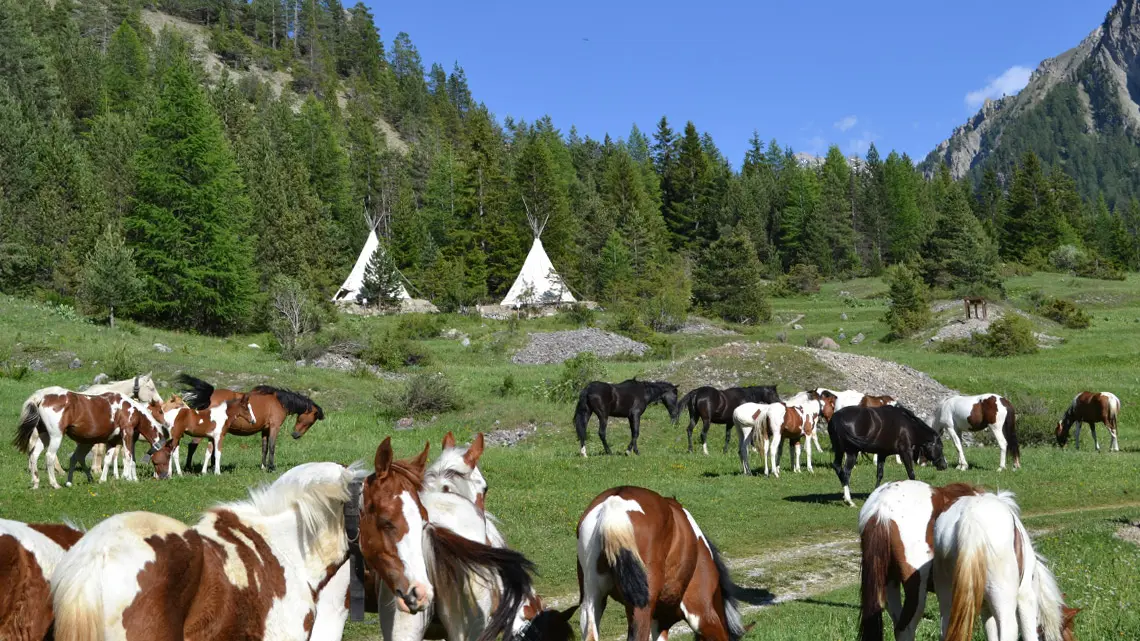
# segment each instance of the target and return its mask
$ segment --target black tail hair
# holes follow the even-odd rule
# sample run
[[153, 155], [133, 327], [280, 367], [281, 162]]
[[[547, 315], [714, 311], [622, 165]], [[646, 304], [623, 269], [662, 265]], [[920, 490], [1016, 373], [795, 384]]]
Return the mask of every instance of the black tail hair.
[[498, 608], [493, 612], [486, 628], [476, 641], [494, 641], [502, 632], [504, 640], [511, 637], [511, 624], [526, 595], [532, 590], [532, 576], [535, 567], [522, 553], [506, 548], [496, 548], [467, 539], [446, 528], [432, 527], [428, 530], [433, 560], [432, 569], [435, 586], [465, 586], [471, 574], [481, 575], [486, 581], [496, 574], [500, 581], [502, 593]]
[[39, 427], [41, 420], [37, 404], [33, 402], [33, 398], [29, 398], [23, 405], [21, 416], [16, 435], [13, 439], [12, 443], [21, 453], [28, 454], [31, 450], [31, 442]]
[[[739, 618], [739, 605], [736, 595], [739, 589], [731, 579], [729, 572], [716, 545], [706, 537], [718, 575], [718, 582], [725, 608], [724, 617], [724, 623], [729, 635], [730, 641], [737, 641], [744, 636], [746, 630], [741, 626]], [[736, 614], [735, 619], [729, 612], [730, 607]]]
[[587, 438], [587, 426], [591, 413], [588, 403], [588, 388], [584, 388], [580, 393], [574, 416], [574, 423], [580, 445], [585, 445]]
[[648, 581], [644, 566], [631, 550], [622, 548], [619, 553], [613, 570], [622, 593], [629, 605], [638, 608], [646, 607], [649, 601], [648, 586]]
[[677, 407], [679, 408], [676, 416], [672, 418], [673, 423], [677, 424], [679, 421], [682, 409], [688, 409], [691, 418], [695, 410], [693, 406], [694, 394], [699, 387], [688, 392], [679, 399]]
[[178, 383], [184, 388], [183, 399], [188, 406], [195, 410], [204, 410], [208, 408], [210, 404], [210, 399], [215, 389], [214, 386], [203, 380], [184, 373], [177, 377]]
[[1020, 453], [1019, 444], [1016, 432], [1016, 414], [1012, 405], [1003, 397], [1001, 401], [1005, 408], [1007, 413], [1002, 429], [1002, 433], [1007, 442], [1007, 446], [1008, 454], [1016, 460], [1019, 459]]

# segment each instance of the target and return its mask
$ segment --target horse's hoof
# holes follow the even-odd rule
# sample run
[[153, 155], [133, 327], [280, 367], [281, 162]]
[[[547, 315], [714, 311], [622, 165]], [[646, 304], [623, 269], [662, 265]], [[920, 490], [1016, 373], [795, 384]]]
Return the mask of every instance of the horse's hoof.
[[[66, 482], [65, 485], [67, 487], [72, 487], [72, 483], [70, 482]], [[58, 486], [57, 487], [58, 489]]]

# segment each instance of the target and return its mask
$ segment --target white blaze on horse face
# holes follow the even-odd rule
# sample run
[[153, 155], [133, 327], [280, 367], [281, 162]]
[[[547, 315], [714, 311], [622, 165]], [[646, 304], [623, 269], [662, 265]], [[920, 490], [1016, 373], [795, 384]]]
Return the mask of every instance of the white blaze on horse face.
[[[421, 515], [418, 504], [410, 492], [405, 491], [392, 499], [401, 502], [402, 514], [408, 526], [408, 532], [396, 542], [397, 554], [404, 567], [404, 573], [411, 589], [416, 589], [417, 603], [422, 607], [432, 600], [433, 593], [426, 567], [426, 560], [423, 543], [425, 535], [425, 523]], [[407, 607], [402, 599], [397, 599], [397, 605], [402, 609]]]

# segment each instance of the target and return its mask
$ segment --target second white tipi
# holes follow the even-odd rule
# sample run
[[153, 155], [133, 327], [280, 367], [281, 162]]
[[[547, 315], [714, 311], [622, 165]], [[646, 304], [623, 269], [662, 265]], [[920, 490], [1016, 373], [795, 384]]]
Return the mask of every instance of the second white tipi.
[[[382, 251], [378, 237], [374, 230], [370, 230], [367, 240], [359, 256], [350, 273], [333, 298], [332, 301], [359, 302], [358, 297], [362, 288], [367, 267], [376, 251]], [[407, 300], [411, 298], [403, 284], [401, 282], [397, 297], [401, 300]]]
[[541, 221], [532, 215], [528, 206], [527, 217], [534, 236], [534, 240], [520, 272], [500, 305], [517, 308], [526, 305], [545, 305], [577, 302], [554, 268], [543, 246], [540, 237], [549, 217]]

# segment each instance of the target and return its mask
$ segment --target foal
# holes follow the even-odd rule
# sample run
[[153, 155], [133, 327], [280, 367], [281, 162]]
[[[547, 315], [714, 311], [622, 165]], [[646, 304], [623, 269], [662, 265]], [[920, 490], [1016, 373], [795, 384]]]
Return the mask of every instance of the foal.
[[582, 641], [601, 641], [598, 626], [609, 596], [626, 607], [629, 641], [650, 641], [684, 619], [699, 638], [709, 641], [737, 641], [745, 634], [734, 593], [735, 588], [715, 546], [707, 539], [689, 512], [675, 500], [665, 498], [647, 489], [626, 486], [607, 490], [593, 500], [580, 520], [577, 529]]
[[768, 406], [761, 429], [761, 437], [765, 454], [765, 476], [769, 474], [769, 458], [775, 477], [779, 478], [778, 457], [781, 437], [788, 438], [794, 445], [795, 456], [793, 470], [798, 473], [800, 468], [801, 440], [807, 439], [807, 470], [813, 473], [811, 441], [816, 422], [822, 410], [822, 403], [818, 400], [807, 400], [798, 405], [775, 403]]
[[1109, 430], [1111, 437], [1110, 451], [1119, 451], [1117, 432], [1117, 419], [1120, 408], [1120, 399], [1110, 392], [1097, 393], [1085, 391], [1076, 396], [1057, 425], [1056, 434], [1058, 445], [1062, 447], [1066, 444], [1071, 426], [1076, 423], [1075, 440], [1075, 448], [1079, 450], [1079, 438], [1082, 423], [1088, 423], [1094, 439], [1095, 449], [1099, 451], [1099, 441], [1096, 435], [1095, 424], [1099, 422], [1104, 423]]
[[[222, 442], [231, 424], [238, 420], [255, 421], [246, 395], [235, 400], [231, 400], [205, 410], [195, 410], [187, 406], [176, 407], [167, 411], [164, 416], [166, 423], [171, 427], [171, 437], [152, 457], [157, 478], [169, 478], [172, 466], [177, 475], [182, 476], [182, 470], [178, 456], [180, 440], [184, 434], [208, 438], [214, 447], [213, 459], [215, 475], [220, 475], [220, 465]], [[201, 473], [206, 473], [209, 457], [202, 462]]]

